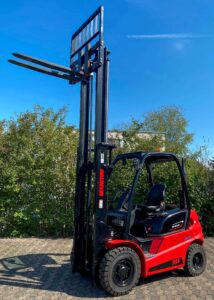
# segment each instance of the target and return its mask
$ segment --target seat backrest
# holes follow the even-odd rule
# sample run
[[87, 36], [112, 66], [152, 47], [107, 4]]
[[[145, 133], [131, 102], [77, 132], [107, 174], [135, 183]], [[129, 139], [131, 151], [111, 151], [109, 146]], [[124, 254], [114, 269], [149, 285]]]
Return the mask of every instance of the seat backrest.
[[161, 206], [161, 205], [165, 198], [165, 194], [166, 186], [163, 184], [156, 184], [152, 186], [148, 194], [147, 193], [146, 202], [145, 204], [148, 206]]

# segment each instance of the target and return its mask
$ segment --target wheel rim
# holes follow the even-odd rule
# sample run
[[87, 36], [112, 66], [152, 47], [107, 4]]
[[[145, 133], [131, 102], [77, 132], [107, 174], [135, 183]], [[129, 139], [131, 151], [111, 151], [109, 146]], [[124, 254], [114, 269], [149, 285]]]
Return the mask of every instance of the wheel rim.
[[113, 271], [113, 277], [114, 283], [118, 286], [124, 287], [129, 285], [131, 282], [133, 278], [134, 271], [134, 267], [132, 261], [129, 259], [122, 259], [115, 264]]
[[201, 253], [196, 253], [193, 257], [193, 267], [196, 271], [201, 269], [203, 265], [203, 257]]

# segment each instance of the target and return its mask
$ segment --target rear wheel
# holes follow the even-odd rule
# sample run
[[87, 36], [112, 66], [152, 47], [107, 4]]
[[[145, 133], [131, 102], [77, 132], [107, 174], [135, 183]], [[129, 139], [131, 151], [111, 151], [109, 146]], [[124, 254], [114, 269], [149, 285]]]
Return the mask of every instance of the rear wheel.
[[102, 286], [107, 292], [114, 296], [118, 296], [126, 294], [138, 283], [140, 277], [141, 267], [141, 263], [139, 257], [136, 252], [131, 249], [127, 247], [119, 247], [108, 251], [103, 258], [100, 264], [99, 271], [99, 279]]
[[193, 276], [197, 276], [203, 273], [206, 267], [206, 253], [203, 247], [204, 246], [202, 246], [198, 244], [192, 244], [188, 249], [186, 259], [186, 263], [185, 270], [188, 275]]

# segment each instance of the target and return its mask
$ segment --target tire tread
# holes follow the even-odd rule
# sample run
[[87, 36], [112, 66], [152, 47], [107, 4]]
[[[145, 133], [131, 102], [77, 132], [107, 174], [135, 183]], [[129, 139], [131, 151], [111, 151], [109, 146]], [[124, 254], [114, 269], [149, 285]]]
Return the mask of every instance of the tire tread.
[[[194, 243], [190, 245], [187, 252], [186, 259], [185, 271], [188, 275], [193, 277], [198, 276], [203, 273], [204, 270], [206, 266], [206, 253], [203, 246], [199, 244], [195, 243]], [[195, 255], [193, 254], [198, 252], [201, 253], [203, 256], [204, 261], [203, 264], [204, 264], [200, 271], [201, 272], [196, 272], [192, 267], [192, 255]]]
[[130, 292], [133, 288], [138, 283], [140, 275], [141, 267], [137, 268], [137, 273], [135, 276], [135, 280], [130, 288], [125, 290], [124, 292], [122, 291], [117, 291], [111, 287], [108, 278], [108, 271], [110, 266], [113, 262], [114, 260], [119, 254], [124, 253], [132, 254], [138, 260], [138, 264], [140, 265], [140, 261], [139, 257], [135, 251], [128, 247], [119, 247], [108, 251], [103, 258], [100, 264], [99, 273], [99, 278], [101, 285], [107, 292], [113, 296], [121, 296], [126, 294]]

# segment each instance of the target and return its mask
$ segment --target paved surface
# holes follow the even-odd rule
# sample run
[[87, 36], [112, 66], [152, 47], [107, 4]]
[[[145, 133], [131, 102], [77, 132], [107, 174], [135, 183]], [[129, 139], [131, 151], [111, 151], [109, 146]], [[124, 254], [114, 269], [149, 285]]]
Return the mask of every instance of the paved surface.
[[[34, 299], [42, 299], [46, 300], [51, 299], [76, 299], [85, 298], [83, 299], [107, 298], [112, 299], [100, 288], [92, 288], [89, 278], [82, 278], [80, 275], [71, 273], [69, 257], [72, 242], [68, 239], [42, 239], [31, 238], [27, 239], [0, 239], [0, 299], [6, 300], [21, 299], [25, 299], [29, 300]], [[128, 295], [119, 298], [134, 300], [134, 299], [161, 300], [167, 299], [171, 300], [176, 299], [214, 299], [214, 239], [208, 238], [205, 243], [208, 256], [208, 263], [206, 272], [201, 276], [194, 278], [185, 276], [182, 270], [172, 272], [152, 277], [140, 282], [138, 286]]]

